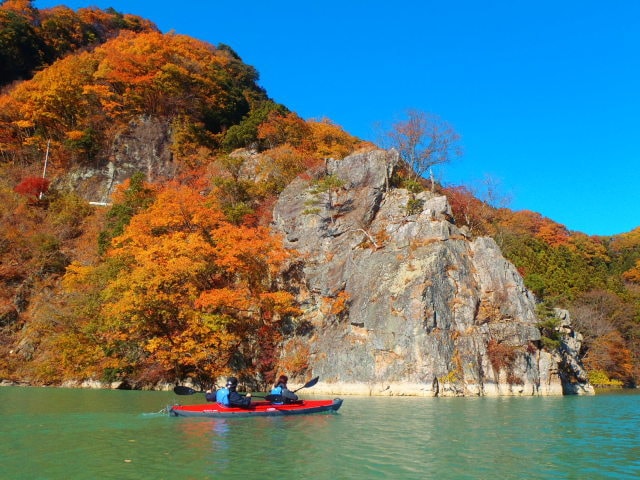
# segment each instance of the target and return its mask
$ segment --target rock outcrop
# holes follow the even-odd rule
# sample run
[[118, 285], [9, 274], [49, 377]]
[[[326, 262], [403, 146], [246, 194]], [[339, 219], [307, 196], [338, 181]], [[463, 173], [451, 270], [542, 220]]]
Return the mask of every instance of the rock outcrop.
[[514, 266], [507, 261], [492, 238], [469, 238], [467, 232], [454, 226], [446, 197], [426, 192], [415, 194], [389, 185], [399, 160], [396, 151], [375, 151], [326, 162], [326, 170], [314, 181], [296, 180], [283, 191], [275, 207], [273, 229], [283, 235], [286, 246], [299, 252], [300, 261], [289, 270], [286, 280], [296, 292], [304, 312], [294, 335], [284, 347], [288, 355], [308, 355], [308, 371], [324, 380], [314, 388], [314, 393], [337, 394], [455, 396], [470, 395], [560, 395], [564, 393], [593, 393], [577, 358], [580, 339], [565, 316], [561, 326], [566, 339], [559, 351], [549, 352], [542, 348], [535, 301]]
[[83, 165], [75, 169], [64, 177], [63, 183], [87, 200], [96, 203], [109, 203], [116, 187], [134, 174], [140, 172], [144, 174], [147, 181], [152, 182], [174, 177], [177, 170], [171, 151], [171, 129], [167, 121], [151, 117], [140, 117], [129, 123], [127, 128], [118, 134], [113, 141], [106, 156], [97, 158], [95, 165]]

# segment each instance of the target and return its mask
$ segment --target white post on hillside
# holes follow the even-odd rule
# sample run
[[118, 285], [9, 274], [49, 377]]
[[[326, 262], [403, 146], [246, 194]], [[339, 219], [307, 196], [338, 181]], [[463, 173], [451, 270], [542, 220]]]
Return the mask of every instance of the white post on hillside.
[[[43, 171], [42, 178], [44, 179], [46, 176], [46, 171], [47, 167], [48, 159], [49, 152], [50, 140], [48, 140], [47, 145], [46, 153], [45, 158]], [[43, 193], [44, 192], [40, 192], [39, 197], [39, 199], [42, 199]]]

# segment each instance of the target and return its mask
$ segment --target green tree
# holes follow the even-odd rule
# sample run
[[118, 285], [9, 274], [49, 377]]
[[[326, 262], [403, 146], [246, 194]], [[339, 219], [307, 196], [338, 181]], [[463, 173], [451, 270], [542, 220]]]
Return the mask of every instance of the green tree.
[[30, 78], [34, 70], [43, 63], [42, 43], [29, 19], [12, 10], [7, 9], [4, 5], [0, 5], [0, 85], [5, 85], [15, 80]]
[[155, 192], [153, 188], [145, 182], [145, 177], [143, 173], [139, 172], [133, 175], [126, 183], [122, 185], [120, 190], [115, 196], [115, 201], [107, 215], [107, 222], [103, 231], [99, 234], [98, 243], [100, 253], [105, 253], [110, 246], [113, 238], [121, 235], [133, 216], [150, 206], [154, 200], [155, 196]]

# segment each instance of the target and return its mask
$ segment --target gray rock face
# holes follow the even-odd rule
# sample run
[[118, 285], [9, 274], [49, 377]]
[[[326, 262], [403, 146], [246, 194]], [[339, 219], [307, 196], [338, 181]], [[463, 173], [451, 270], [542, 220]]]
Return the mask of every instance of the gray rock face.
[[108, 159], [101, 159], [98, 164], [91, 166], [85, 165], [77, 169], [64, 178], [67, 184], [75, 191], [83, 197], [90, 201], [100, 203], [108, 203], [115, 187], [138, 172], [144, 173], [147, 181], [152, 182], [164, 178], [170, 178], [175, 175], [176, 167], [171, 154], [170, 128], [167, 122], [149, 117], [141, 117], [136, 120], [130, 122], [127, 129], [116, 136], [111, 147]]
[[450, 221], [451, 213], [446, 197], [424, 192], [414, 195], [403, 189], [388, 186], [399, 159], [394, 150], [354, 155], [339, 161], [327, 160], [325, 175], [338, 180], [331, 188], [319, 188], [320, 182], [295, 181], [282, 193], [275, 207], [273, 229], [284, 236], [285, 245], [300, 252], [300, 262], [291, 269], [287, 279], [300, 300], [304, 313], [300, 322], [308, 326], [297, 338], [290, 339], [291, 345], [304, 343], [310, 350], [309, 369], [324, 380], [313, 389], [315, 393], [382, 395], [559, 395], [565, 393], [593, 393], [577, 358], [579, 339], [567, 324], [562, 329], [572, 343], [558, 352], [541, 351], [534, 296], [526, 289], [518, 272], [503, 256], [492, 238], [470, 239]]

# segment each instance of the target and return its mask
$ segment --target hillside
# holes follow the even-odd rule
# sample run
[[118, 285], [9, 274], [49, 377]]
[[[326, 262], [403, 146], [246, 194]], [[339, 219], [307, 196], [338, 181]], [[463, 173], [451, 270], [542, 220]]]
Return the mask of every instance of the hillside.
[[116, 36], [122, 31], [142, 32], [159, 30], [154, 24], [137, 16], [119, 13], [112, 9], [104, 11], [92, 7], [80, 9], [76, 12], [64, 6], [41, 10], [34, 8], [30, 0], [2, 0], [0, 8], [0, 30], [3, 34], [0, 38], [0, 87], [8, 85], [15, 81], [29, 79], [38, 71], [51, 64], [56, 60], [77, 50], [95, 47]]
[[[360, 360], [370, 367], [408, 362], [399, 351], [375, 360], [366, 345], [378, 342], [364, 328], [372, 318], [357, 319], [371, 286], [345, 287], [350, 282], [331, 268], [322, 284], [306, 277], [323, 254], [327, 268], [347, 250], [310, 247], [318, 240], [339, 237], [328, 228], [346, 222], [369, 244], [364, 253], [400, 243], [377, 216], [392, 200], [403, 225], [437, 198], [446, 199], [437, 216], [419, 220], [449, 230], [433, 236], [453, 249], [445, 255], [460, 259], [429, 271], [428, 275], [450, 275], [455, 268], [469, 271], [445, 288], [466, 289], [464, 296], [443, 294], [437, 314], [447, 316], [455, 303], [471, 317], [442, 323], [424, 318], [428, 343], [445, 331], [452, 336], [420, 354], [433, 359], [420, 378], [431, 385], [434, 378], [458, 388], [465, 384], [527, 385], [534, 390], [554, 362], [565, 364], [561, 334], [567, 326], [553, 314], [553, 308], [565, 308], [584, 339], [576, 358], [586, 366], [592, 383], [635, 385], [639, 377], [640, 265], [640, 229], [611, 238], [588, 237], [532, 212], [515, 212], [478, 199], [467, 188], [417, 185], [402, 158], [378, 189], [381, 196], [371, 204], [358, 206], [357, 189], [333, 162], [375, 157], [375, 147], [348, 134], [329, 120], [305, 120], [271, 99], [258, 83], [258, 73], [226, 45], [214, 46], [179, 34], [161, 34], [150, 22], [111, 11], [54, 9], [40, 12], [27, 1], [5, 1], [0, 8], [2, 24], [28, 30], [33, 43], [67, 38], [74, 29], [86, 34], [13, 72], [3, 72], [5, 91], [0, 98], [0, 196], [5, 207], [0, 214], [0, 379], [46, 385], [85, 380], [124, 382], [138, 387], [190, 378], [201, 384], [234, 371], [249, 384], [265, 384], [281, 369], [302, 378], [313, 369], [346, 388], [355, 378], [333, 372], [316, 351], [311, 357], [305, 343], [326, 352], [332, 337], [356, 333], [354, 342], [364, 342]], [[519, 293], [488, 302], [481, 279], [471, 281], [469, 275], [482, 267], [473, 259], [488, 235], [513, 265], [536, 300], [531, 304]], [[291, 233], [280, 225], [284, 197], [288, 209], [304, 198], [291, 219], [306, 223], [306, 245], [290, 249]], [[431, 256], [431, 235], [402, 254]], [[416, 383], [416, 372], [377, 370], [374, 376], [384, 383], [387, 373]], [[498, 308], [500, 315], [480, 318], [472, 305]], [[3, 52], [21, 51], [16, 37], [3, 37]], [[69, 26], [45, 34], [44, 19]], [[393, 306], [395, 312], [406, 308], [413, 301], [410, 296]], [[505, 331], [521, 323], [517, 343]], [[475, 365], [473, 374], [461, 366], [462, 357]], [[447, 344], [445, 360], [434, 353]], [[536, 369], [522, 366], [535, 357]], [[293, 195], [291, 189], [302, 182], [305, 187]], [[412, 270], [398, 261], [394, 268]], [[380, 351], [395, 351], [390, 343]], [[46, 179], [41, 179], [46, 157]]]

